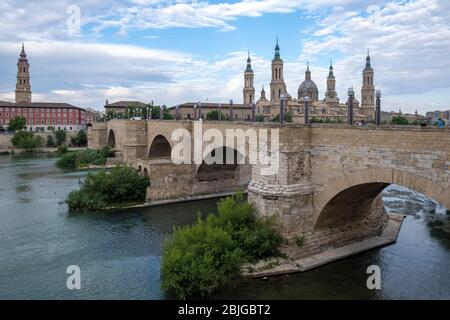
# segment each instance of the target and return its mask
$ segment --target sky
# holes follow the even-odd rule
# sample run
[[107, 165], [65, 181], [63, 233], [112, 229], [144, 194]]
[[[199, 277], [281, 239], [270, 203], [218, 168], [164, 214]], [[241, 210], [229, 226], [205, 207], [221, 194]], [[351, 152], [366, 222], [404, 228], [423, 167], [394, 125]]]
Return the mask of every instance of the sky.
[[359, 100], [365, 58], [369, 48], [375, 75], [375, 87], [383, 92], [382, 108], [387, 111], [420, 112], [450, 109], [450, 0], [436, 0], [387, 1], [379, 0], [215, 0], [211, 1], [163, 0], [72, 0], [48, 1], [0, 0], [0, 100], [13, 101], [17, 69], [16, 65], [23, 41], [30, 62], [31, 82], [34, 101], [66, 102], [82, 107], [89, 107], [101, 110], [105, 101], [136, 100], [171, 106], [190, 101], [228, 102], [231, 98], [237, 103], [242, 102], [243, 75], [249, 51], [252, 59], [257, 97], [263, 85], [268, 89], [271, 75], [270, 66], [278, 36], [288, 93], [295, 97], [305, 74], [306, 65], [309, 60], [313, 78], [319, 89], [319, 97], [324, 99], [329, 63], [333, 61], [337, 92], [342, 101], [346, 99], [347, 88], [354, 86]]

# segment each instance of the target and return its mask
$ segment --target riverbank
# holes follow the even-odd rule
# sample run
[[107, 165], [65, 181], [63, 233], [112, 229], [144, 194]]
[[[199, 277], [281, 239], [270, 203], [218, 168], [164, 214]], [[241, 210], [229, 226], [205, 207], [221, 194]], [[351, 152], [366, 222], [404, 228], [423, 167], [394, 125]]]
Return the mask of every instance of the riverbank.
[[396, 242], [400, 231], [403, 220], [406, 216], [402, 214], [389, 213], [390, 219], [381, 235], [370, 239], [351, 244], [336, 248], [332, 248], [323, 252], [307, 257], [299, 259], [281, 258], [273, 258], [265, 261], [261, 261], [255, 264], [247, 264], [242, 269], [242, 276], [250, 278], [259, 278], [293, 273], [304, 272], [344, 258], [370, 250], [388, 245]]
[[[0, 149], [0, 155], [19, 154], [26, 154], [39, 153], [37, 154], [44, 153], [42, 154], [49, 153], [58, 153], [58, 148], [56, 147], [46, 147], [38, 148], [32, 152], [30, 152], [25, 149], [13, 148], [6, 148]], [[87, 147], [68, 147], [68, 151], [82, 151], [87, 149]]]

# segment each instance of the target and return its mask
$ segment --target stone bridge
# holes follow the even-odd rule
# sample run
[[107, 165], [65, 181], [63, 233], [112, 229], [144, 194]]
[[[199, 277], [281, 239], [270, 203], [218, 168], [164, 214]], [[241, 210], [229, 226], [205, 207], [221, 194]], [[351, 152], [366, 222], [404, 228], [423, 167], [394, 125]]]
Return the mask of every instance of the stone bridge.
[[316, 124], [308, 126], [295, 124], [265, 124], [238, 122], [203, 122], [203, 132], [210, 127], [223, 132], [228, 128], [247, 129], [279, 129], [279, 169], [276, 175], [263, 175], [261, 170], [264, 166], [260, 164], [248, 165], [189, 165], [176, 165], [171, 162], [170, 155], [173, 144], [171, 137], [172, 131], [181, 127], [193, 133], [193, 121], [133, 121], [115, 120], [107, 123], [95, 124], [88, 132], [89, 146], [96, 149], [109, 143], [122, 153], [125, 161], [152, 178], [148, 193], [148, 201], [193, 197], [200, 195], [228, 192], [247, 186], [249, 199], [253, 204], [259, 217], [276, 216], [280, 229], [288, 240], [303, 239], [304, 244], [299, 256], [307, 256], [332, 247], [338, 247], [380, 235], [389, 221], [389, 216], [385, 213], [380, 193], [391, 184], [397, 184], [424, 194], [450, 208], [450, 129], [445, 129], [399, 126], [357, 126]]

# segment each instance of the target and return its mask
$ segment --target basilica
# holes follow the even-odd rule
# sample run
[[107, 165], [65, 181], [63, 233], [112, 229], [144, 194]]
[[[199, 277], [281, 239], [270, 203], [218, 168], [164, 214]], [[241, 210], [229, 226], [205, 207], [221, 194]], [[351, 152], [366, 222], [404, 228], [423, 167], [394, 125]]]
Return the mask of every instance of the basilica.
[[[254, 73], [251, 64], [251, 59], [249, 54], [247, 61], [247, 66], [244, 72], [243, 105], [248, 106], [256, 105], [256, 114], [268, 121], [270, 121], [280, 113], [280, 103], [282, 98], [285, 101], [286, 111], [290, 113], [294, 122], [304, 123], [304, 116], [305, 100], [309, 104], [310, 110], [310, 118], [314, 120], [323, 121], [346, 122], [348, 110], [348, 98], [343, 104], [340, 100], [336, 91], [336, 79], [334, 74], [332, 62], [330, 64], [327, 80], [327, 90], [325, 94], [324, 99], [320, 99], [317, 86], [312, 79], [310, 67], [308, 63], [305, 75], [305, 80], [300, 84], [297, 94], [297, 98], [293, 97], [288, 93], [284, 79], [283, 61], [280, 54], [280, 48], [277, 40], [274, 57], [272, 61], [272, 72], [270, 85], [269, 100], [266, 96], [266, 92], [262, 87], [260, 98], [256, 101], [254, 83]], [[354, 96], [353, 101], [353, 119], [358, 120], [370, 121], [374, 119], [375, 98], [374, 75], [374, 71], [371, 65], [370, 56], [368, 51], [365, 67], [362, 72], [363, 80], [363, 84], [361, 90], [361, 104]]]

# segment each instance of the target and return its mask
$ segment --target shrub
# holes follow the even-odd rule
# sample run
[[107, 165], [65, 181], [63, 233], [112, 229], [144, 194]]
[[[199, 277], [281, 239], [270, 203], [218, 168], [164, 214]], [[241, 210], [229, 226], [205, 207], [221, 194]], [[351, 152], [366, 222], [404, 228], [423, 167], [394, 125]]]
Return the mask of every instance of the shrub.
[[180, 299], [196, 296], [207, 297], [219, 288], [238, 279], [240, 267], [245, 262], [249, 262], [273, 256], [279, 254], [279, 247], [282, 242], [282, 237], [273, 229], [273, 221], [259, 221], [255, 219], [253, 214], [254, 210], [250, 203], [245, 200], [242, 193], [238, 193], [236, 196], [223, 199], [218, 203], [218, 216], [210, 215], [205, 219], [198, 218], [191, 227], [175, 228], [173, 239], [167, 240], [164, 246], [162, 262], [162, 287], [170, 294]]
[[[65, 152], [61, 158], [60, 157], [56, 163], [57, 166], [61, 168], [76, 168], [78, 152]], [[63, 153], [59, 151], [61, 146], [58, 147], [58, 152]]]
[[25, 131], [21, 130], [21, 131], [16, 132], [12, 139], [11, 140], [12, 143], [15, 147], [25, 149], [30, 152], [34, 150], [42, 145], [42, 138], [39, 136], [34, 136], [33, 132]]
[[55, 131], [56, 143], [58, 146], [65, 143], [66, 141], [66, 132], [63, 130], [59, 129]]
[[391, 124], [402, 125], [408, 125], [409, 123], [408, 119], [402, 116], [397, 116], [393, 117], [391, 121], [393, 123]]
[[[219, 112], [218, 110], [214, 110], [209, 112], [208, 112], [206, 116], [206, 119], [210, 121], [218, 121], [219, 119]], [[229, 116], [224, 114], [225, 113], [220, 112], [221, 121], [228, 120]]]
[[262, 115], [258, 115], [255, 117], [255, 121], [258, 122], [264, 122], [264, 116]]
[[82, 147], [87, 146], [87, 136], [84, 130], [80, 130], [77, 134], [77, 135], [71, 138], [71, 142], [73, 146]]
[[47, 144], [46, 142], [47, 147], [55, 147], [56, 145], [56, 144], [52, 135], [48, 135], [47, 138]]
[[66, 153], [57, 161], [57, 166], [61, 168], [81, 168], [86, 167], [92, 164], [95, 165], [104, 165], [107, 159], [112, 152], [110, 148], [104, 148], [100, 150], [95, 150], [89, 149], [81, 151], [67, 152], [67, 148], [64, 144], [66, 152], [64, 152], [63, 147], [61, 147], [61, 153]]
[[136, 170], [130, 167], [124, 166], [117, 166], [109, 172], [103, 171], [95, 174], [89, 173], [84, 180], [80, 182], [80, 189], [70, 192], [66, 199], [68, 205], [70, 210], [89, 210], [102, 209], [108, 206], [112, 206], [130, 203], [145, 202], [146, 190], [149, 184], [149, 178], [140, 176]]
[[8, 127], [8, 131], [15, 131], [22, 130], [26, 128], [26, 120], [25, 118], [21, 116], [18, 116], [11, 119], [10, 119]]
[[3, 126], [1, 124], [0, 126], [0, 132], [4, 132], [5, 130]]
[[110, 146], [104, 146], [100, 151], [100, 155], [101, 153], [102, 157], [107, 158], [114, 157], [114, 152]]
[[193, 226], [189, 227], [184, 227], [176, 229], [174, 239], [165, 243], [162, 264], [162, 271], [164, 275], [162, 283], [163, 288], [173, 295], [180, 299], [184, 299], [194, 296], [206, 297], [212, 294], [217, 288], [225, 285], [232, 279], [238, 278], [240, 266], [243, 261], [243, 254], [236, 247], [234, 242], [228, 232], [219, 227], [212, 226], [206, 221], [199, 218]]
[[58, 153], [60, 154], [64, 154], [68, 152], [68, 148], [66, 144], [62, 144], [58, 146], [57, 149]]
[[[290, 112], [286, 112], [288, 113], [285, 113], [285, 121], [286, 123], [290, 123], [293, 122], [292, 115]], [[278, 114], [271, 120], [274, 122], [279, 122], [280, 120], [280, 115]]]

